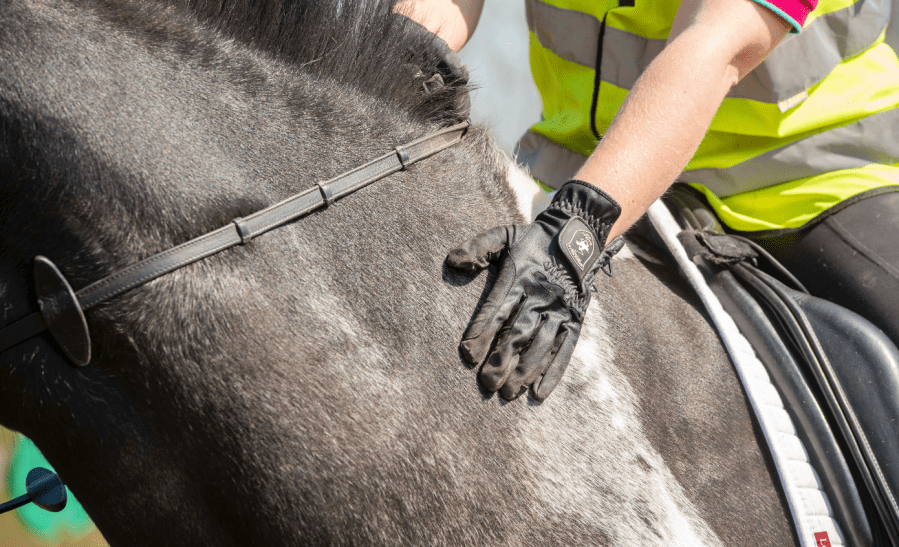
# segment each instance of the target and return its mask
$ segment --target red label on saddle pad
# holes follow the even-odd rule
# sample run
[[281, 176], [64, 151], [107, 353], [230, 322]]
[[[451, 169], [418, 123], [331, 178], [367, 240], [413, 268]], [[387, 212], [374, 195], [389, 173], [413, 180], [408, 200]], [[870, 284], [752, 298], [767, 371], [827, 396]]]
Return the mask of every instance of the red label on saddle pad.
[[814, 535], [816, 542], [816, 547], [831, 547], [831, 542], [830, 544], [828, 533], [826, 532], [819, 532]]

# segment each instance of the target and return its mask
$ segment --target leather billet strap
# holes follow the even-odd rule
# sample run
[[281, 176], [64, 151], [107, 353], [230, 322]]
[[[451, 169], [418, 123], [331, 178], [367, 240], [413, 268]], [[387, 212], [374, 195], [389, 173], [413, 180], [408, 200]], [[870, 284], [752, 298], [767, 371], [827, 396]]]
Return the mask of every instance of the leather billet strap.
[[[72, 298], [67, 300], [69, 305], [85, 310], [182, 267], [237, 245], [246, 243], [258, 236], [356, 191], [376, 181], [406, 168], [460, 142], [469, 127], [469, 122], [465, 121], [395, 148], [390, 152], [370, 162], [329, 180], [318, 183], [313, 187], [244, 218], [238, 218], [223, 227], [126, 267], [77, 291]], [[52, 321], [40, 313], [34, 313], [0, 329], [0, 352], [7, 349], [46, 330]], [[89, 360], [89, 351], [71, 351], [65, 341], [56, 338], [64, 352], [76, 365], [85, 366]], [[50, 328], [52, 335], [58, 330]]]

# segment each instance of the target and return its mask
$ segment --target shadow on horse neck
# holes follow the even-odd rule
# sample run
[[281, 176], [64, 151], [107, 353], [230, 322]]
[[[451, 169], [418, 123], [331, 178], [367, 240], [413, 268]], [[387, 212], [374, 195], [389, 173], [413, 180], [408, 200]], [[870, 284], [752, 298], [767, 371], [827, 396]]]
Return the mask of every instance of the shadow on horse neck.
[[[456, 349], [460, 335], [492, 282], [494, 271], [466, 277], [442, 266], [447, 249], [491, 226], [528, 219], [522, 205], [538, 193], [483, 132], [474, 127], [461, 144], [253, 241], [160, 277], [87, 312], [95, 358], [87, 368], [75, 368], [63, 356], [47, 333], [4, 352], [0, 362], [0, 422], [31, 437], [63, 477], [111, 545], [782, 545], [795, 541], [759, 435], [721, 344], [690, 296], [656, 251], [633, 237], [616, 265], [616, 277], [602, 280], [565, 380], [543, 405], [523, 397], [507, 403], [477, 387], [476, 374], [464, 364]], [[424, 50], [401, 24], [387, 16], [390, 6], [375, 2], [228, 2], [169, 5], [125, 0], [11, 1], [0, 4], [0, 325], [36, 309], [30, 262], [40, 253], [56, 263], [76, 290], [137, 261], [226, 224], [459, 120], [451, 106], [461, 91], [450, 86], [428, 94], [419, 91], [422, 77], [409, 69], [410, 53]], [[411, 54], [413, 61], [432, 74], [436, 59]]]

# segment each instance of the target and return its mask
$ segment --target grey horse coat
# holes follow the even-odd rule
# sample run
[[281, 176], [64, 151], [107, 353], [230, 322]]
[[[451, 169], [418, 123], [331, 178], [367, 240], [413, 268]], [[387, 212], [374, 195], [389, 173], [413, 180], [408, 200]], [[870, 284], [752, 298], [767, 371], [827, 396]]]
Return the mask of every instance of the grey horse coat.
[[[88, 368], [72, 368], [46, 333], [0, 355], [0, 423], [27, 434], [46, 455], [112, 545], [783, 545], [796, 541], [741, 389], [714, 332], [672, 269], [638, 236], [616, 262], [616, 277], [599, 281], [576, 352], [561, 384], [543, 405], [523, 397], [508, 403], [481, 390], [456, 348], [495, 271], [469, 277], [443, 267], [446, 250], [488, 227], [526, 221], [535, 191], [477, 127], [458, 146], [278, 230], [139, 287], [88, 312], [95, 358]], [[53, 260], [77, 289], [122, 267], [230, 222], [457, 120], [449, 107], [460, 90], [449, 87], [425, 96], [410, 62], [430, 71], [435, 61], [386, 17], [389, 4], [373, 2], [3, 0], [0, 11], [0, 323], [6, 324], [34, 310], [30, 260], [39, 253]]]

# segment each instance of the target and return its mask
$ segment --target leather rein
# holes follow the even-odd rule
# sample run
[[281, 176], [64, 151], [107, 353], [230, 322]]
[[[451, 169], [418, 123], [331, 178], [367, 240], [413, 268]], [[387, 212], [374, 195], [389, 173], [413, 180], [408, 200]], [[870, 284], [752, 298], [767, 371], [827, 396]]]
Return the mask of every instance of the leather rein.
[[230, 224], [123, 268], [75, 292], [55, 265], [43, 256], [36, 256], [34, 274], [40, 312], [33, 313], [0, 329], [0, 353], [48, 329], [68, 358], [77, 366], [86, 366], [91, 360], [91, 343], [84, 311], [182, 267], [237, 245], [243, 245], [262, 234], [325, 206], [378, 180], [393, 174], [460, 142], [469, 127], [469, 122], [465, 121], [395, 148], [385, 155], [306, 190], [246, 217], [234, 219]]

